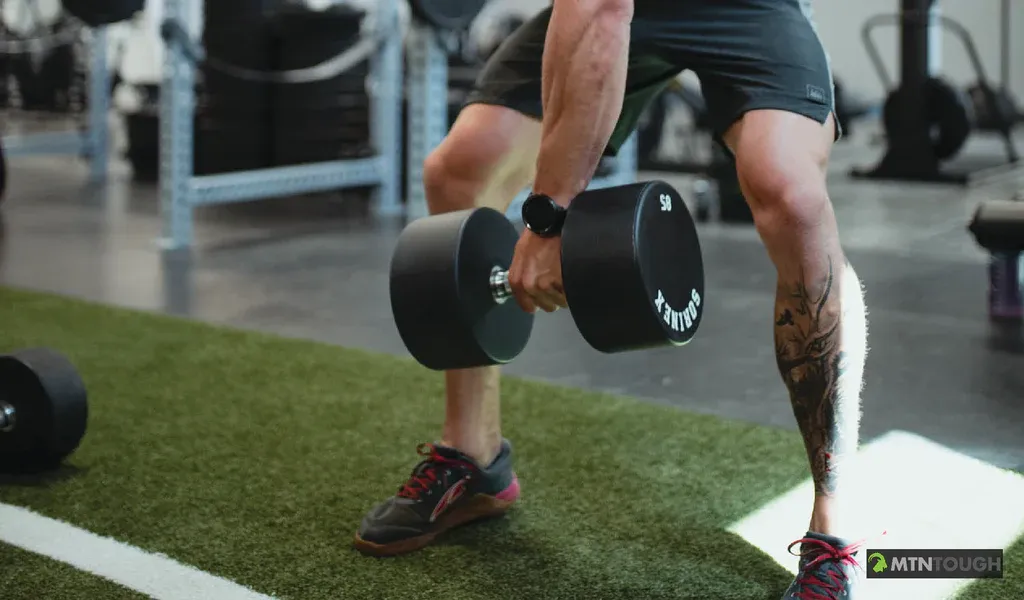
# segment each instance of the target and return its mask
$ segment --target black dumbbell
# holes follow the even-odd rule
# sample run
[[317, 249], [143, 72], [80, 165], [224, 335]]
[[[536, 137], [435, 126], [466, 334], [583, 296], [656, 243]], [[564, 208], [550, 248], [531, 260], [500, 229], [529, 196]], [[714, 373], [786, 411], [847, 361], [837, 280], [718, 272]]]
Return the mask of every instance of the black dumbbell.
[[[676, 190], [662, 181], [652, 181], [587, 191], [572, 201], [561, 231], [563, 286], [572, 318], [585, 340], [596, 350], [607, 353], [686, 344], [692, 339], [701, 321], [704, 298], [704, 275], [701, 250], [693, 218]], [[404, 345], [418, 362], [435, 371], [508, 363], [521, 353], [530, 338], [534, 316], [521, 310], [513, 299], [507, 271], [519, 236], [511, 222], [499, 212], [485, 207], [418, 219], [403, 230], [391, 262], [390, 293], [393, 316]]]
[[83, 382], [70, 360], [49, 348], [24, 349], [0, 357], [0, 471], [10, 473], [34, 472], [56, 467], [77, 448], [85, 433], [88, 411], [86, 390]]

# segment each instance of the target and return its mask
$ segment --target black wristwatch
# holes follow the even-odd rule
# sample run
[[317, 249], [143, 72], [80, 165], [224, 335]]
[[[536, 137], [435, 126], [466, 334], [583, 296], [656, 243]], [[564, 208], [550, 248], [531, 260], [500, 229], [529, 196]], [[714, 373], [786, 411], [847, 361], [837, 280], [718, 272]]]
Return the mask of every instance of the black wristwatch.
[[526, 227], [535, 234], [542, 237], [552, 237], [560, 235], [565, 218], [566, 209], [555, 202], [551, 197], [541, 194], [531, 194], [524, 202], [522, 208], [522, 218]]

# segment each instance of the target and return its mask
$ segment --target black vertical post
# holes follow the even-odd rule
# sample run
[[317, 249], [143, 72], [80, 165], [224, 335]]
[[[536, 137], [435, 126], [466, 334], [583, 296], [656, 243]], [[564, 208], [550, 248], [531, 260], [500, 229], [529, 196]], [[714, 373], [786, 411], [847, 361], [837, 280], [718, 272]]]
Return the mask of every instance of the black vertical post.
[[900, 84], [885, 106], [888, 148], [881, 161], [871, 170], [855, 169], [851, 175], [868, 178], [925, 181], [949, 181], [966, 182], [965, 176], [944, 174], [940, 169], [940, 162], [934, 153], [927, 107], [929, 81], [931, 10], [937, 0], [900, 0]]
[[[930, 10], [934, 0], [901, 0], [901, 81], [904, 88], [914, 96], [920, 91], [923, 98], [923, 90], [929, 76], [929, 48]], [[920, 102], [915, 106], [924, 106]], [[921, 100], [916, 96], [913, 100]]]

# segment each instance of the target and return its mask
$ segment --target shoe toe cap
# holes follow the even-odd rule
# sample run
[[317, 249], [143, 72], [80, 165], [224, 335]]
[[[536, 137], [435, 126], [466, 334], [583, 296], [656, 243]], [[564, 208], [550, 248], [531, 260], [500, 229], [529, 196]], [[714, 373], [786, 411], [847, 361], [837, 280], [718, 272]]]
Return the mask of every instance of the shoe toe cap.
[[373, 508], [363, 519], [357, 532], [360, 538], [368, 542], [380, 544], [392, 542], [423, 534], [423, 520], [410, 507], [389, 502], [385, 502]]

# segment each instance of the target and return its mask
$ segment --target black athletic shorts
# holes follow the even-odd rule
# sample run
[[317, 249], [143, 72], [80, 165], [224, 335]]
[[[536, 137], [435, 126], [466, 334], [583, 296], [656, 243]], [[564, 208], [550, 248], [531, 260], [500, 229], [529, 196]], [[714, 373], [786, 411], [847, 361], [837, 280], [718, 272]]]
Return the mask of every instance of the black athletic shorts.
[[[824, 123], [833, 108], [833, 88], [829, 60], [811, 19], [810, 0], [636, 0], [631, 30], [629, 62], [624, 106], [605, 153], [613, 156], [635, 128], [648, 103], [680, 72], [691, 69], [699, 78], [716, 140], [747, 111], [758, 109], [776, 109], [794, 112]], [[551, 11], [548, 7], [505, 40], [481, 72], [466, 104], [479, 103], [505, 106], [537, 119], [542, 116], [541, 83], [543, 49]]]

